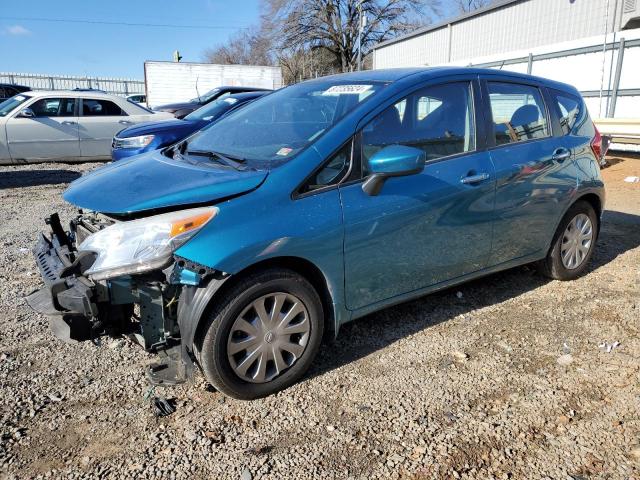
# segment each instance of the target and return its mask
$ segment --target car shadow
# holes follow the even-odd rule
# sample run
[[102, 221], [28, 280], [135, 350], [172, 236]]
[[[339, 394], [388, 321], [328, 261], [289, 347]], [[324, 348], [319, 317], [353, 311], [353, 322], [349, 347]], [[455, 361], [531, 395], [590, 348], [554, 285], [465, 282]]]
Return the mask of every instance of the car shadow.
[[[500, 303], [545, 285], [550, 280], [538, 274], [534, 266], [526, 265], [497, 273], [428, 295], [424, 297], [382, 310], [342, 326], [337, 339], [323, 345], [315, 362], [306, 378], [317, 376], [362, 358], [390, 345], [399, 340], [459, 316], [468, 314], [478, 309]], [[640, 216], [614, 211], [606, 211], [600, 236], [587, 274], [609, 263], [626, 252], [640, 246]]]
[[53, 185], [69, 183], [74, 180], [80, 177], [81, 173], [69, 170], [53, 169], [55, 170], [34, 170], [6, 171], [0, 172], [0, 189], [19, 188], [47, 185]]

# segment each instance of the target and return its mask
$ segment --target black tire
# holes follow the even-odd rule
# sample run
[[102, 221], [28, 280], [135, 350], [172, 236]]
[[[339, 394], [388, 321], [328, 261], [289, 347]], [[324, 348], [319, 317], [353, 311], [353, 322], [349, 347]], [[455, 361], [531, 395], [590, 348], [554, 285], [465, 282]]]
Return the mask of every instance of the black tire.
[[[556, 280], [572, 280], [583, 274], [588, 265], [593, 253], [597, 239], [599, 230], [599, 219], [591, 204], [585, 201], [579, 201], [571, 206], [561, 221], [554, 235], [551, 247], [545, 259], [541, 260], [538, 264], [538, 269], [543, 275]], [[579, 214], [584, 214], [588, 216], [591, 222], [593, 233], [593, 237], [589, 249], [582, 262], [575, 268], [569, 269], [563, 264], [561, 256], [561, 251], [564, 233], [570, 223]]]
[[[239, 280], [217, 298], [213, 307], [207, 314], [205, 327], [196, 342], [196, 348], [200, 365], [207, 379], [216, 389], [233, 398], [244, 400], [249, 400], [267, 396], [288, 387], [300, 379], [309, 368], [319, 349], [323, 335], [324, 323], [324, 314], [321, 300], [313, 287], [307, 280], [291, 270], [276, 268], [250, 274]], [[265, 294], [281, 292], [293, 295], [302, 301], [308, 312], [310, 327], [310, 334], [302, 355], [282, 373], [266, 383], [254, 383], [244, 380], [234, 372], [227, 355], [227, 343], [234, 322], [244, 309], [254, 301]]]

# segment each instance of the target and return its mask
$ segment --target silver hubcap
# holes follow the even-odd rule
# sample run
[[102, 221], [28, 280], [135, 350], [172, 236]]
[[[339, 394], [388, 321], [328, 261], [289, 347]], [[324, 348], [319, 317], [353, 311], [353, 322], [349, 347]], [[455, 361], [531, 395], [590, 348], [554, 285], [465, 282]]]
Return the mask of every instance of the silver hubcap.
[[593, 227], [589, 217], [585, 214], [578, 214], [569, 224], [566, 229], [562, 241], [561, 252], [561, 256], [564, 267], [568, 269], [574, 269], [580, 266], [584, 261], [591, 247], [593, 236]]
[[262, 383], [270, 381], [294, 364], [302, 355], [307, 345], [310, 333], [310, 324], [308, 312], [301, 300], [288, 293], [277, 292], [260, 297], [247, 306], [233, 323], [227, 343], [227, 356], [233, 370], [241, 379], [254, 383]]

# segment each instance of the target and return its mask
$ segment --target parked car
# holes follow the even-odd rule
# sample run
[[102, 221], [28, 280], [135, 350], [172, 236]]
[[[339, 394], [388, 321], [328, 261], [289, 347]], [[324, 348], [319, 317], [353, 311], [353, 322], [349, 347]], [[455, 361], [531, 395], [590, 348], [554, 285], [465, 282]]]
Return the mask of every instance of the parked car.
[[182, 118], [204, 105], [222, 96], [236, 93], [240, 93], [252, 91], [271, 91], [266, 89], [251, 87], [229, 86], [221, 86], [211, 90], [200, 96], [192, 99], [186, 102], [173, 103], [154, 107], [153, 110], [171, 113], [177, 118]]
[[598, 164], [600, 142], [579, 92], [569, 85], [506, 71], [448, 67], [362, 71], [307, 81], [279, 90], [238, 110], [174, 146], [110, 164], [75, 180], [64, 194], [65, 200], [82, 209], [66, 234], [55, 214], [49, 220], [53, 234], [40, 237], [34, 253], [46, 285], [26, 299], [38, 312], [50, 314], [54, 331], [60, 338], [89, 339], [107, 333], [132, 333], [148, 351], [164, 351], [164, 359], [147, 371], [152, 383], [176, 383], [184, 380], [196, 363], [214, 387], [235, 398], [252, 399], [279, 391], [301, 378], [320, 348], [323, 335], [335, 336], [341, 325], [375, 311], [500, 270], [535, 262], [543, 274], [559, 280], [573, 280], [586, 270], [598, 236], [605, 194]]
[[111, 156], [114, 161], [168, 146], [180, 140], [214, 122], [226, 114], [269, 92], [264, 91], [228, 95], [217, 99], [198, 109], [181, 119], [165, 120], [140, 124], [124, 129], [116, 134], [113, 138]]
[[36, 91], [22, 93], [0, 103], [0, 164], [63, 160], [68, 161], [81, 161], [110, 159], [111, 142], [114, 134], [126, 126], [157, 119], [173, 117], [168, 113], [154, 113], [121, 97], [96, 92], [74, 91]]
[[132, 95], [125, 96], [127, 100], [132, 102], [135, 103], [140, 104], [146, 107], [147, 106], [146, 101], [146, 95], [142, 94], [132, 94]]
[[13, 84], [0, 83], [0, 102], [1, 102], [17, 94], [31, 90], [31, 87]]

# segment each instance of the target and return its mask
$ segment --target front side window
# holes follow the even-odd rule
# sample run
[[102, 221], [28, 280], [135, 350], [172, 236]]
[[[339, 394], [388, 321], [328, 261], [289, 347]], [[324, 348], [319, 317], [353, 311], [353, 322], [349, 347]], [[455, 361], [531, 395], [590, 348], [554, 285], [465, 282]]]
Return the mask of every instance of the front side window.
[[82, 104], [82, 112], [83, 116], [121, 116], [126, 114], [120, 107], [113, 102], [106, 100], [87, 99], [83, 99]]
[[74, 116], [75, 103], [75, 99], [71, 98], [44, 98], [34, 102], [29, 108], [34, 112], [35, 117], [67, 117]]
[[540, 90], [536, 87], [526, 85], [510, 83], [488, 82], [491, 111], [493, 119], [494, 132], [496, 145], [501, 145], [520, 142], [549, 136], [549, 131], [545, 108]]
[[385, 84], [377, 82], [352, 82], [329, 79], [309, 81], [290, 86], [258, 99], [240, 109], [236, 109], [209, 127], [190, 139], [187, 150], [214, 152], [233, 158], [241, 158], [261, 164], [269, 165], [288, 161], [319, 138], [349, 112], [384, 88]]
[[470, 82], [457, 82], [427, 87], [412, 94], [386, 109], [365, 126], [362, 131], [363, 168], [366, 175], [368, 159], [377, 152], [388, 145], [404, 145], [422, 149], [425, 153], [428, 161], [475, 150], [475, 128], [471, 87]]

